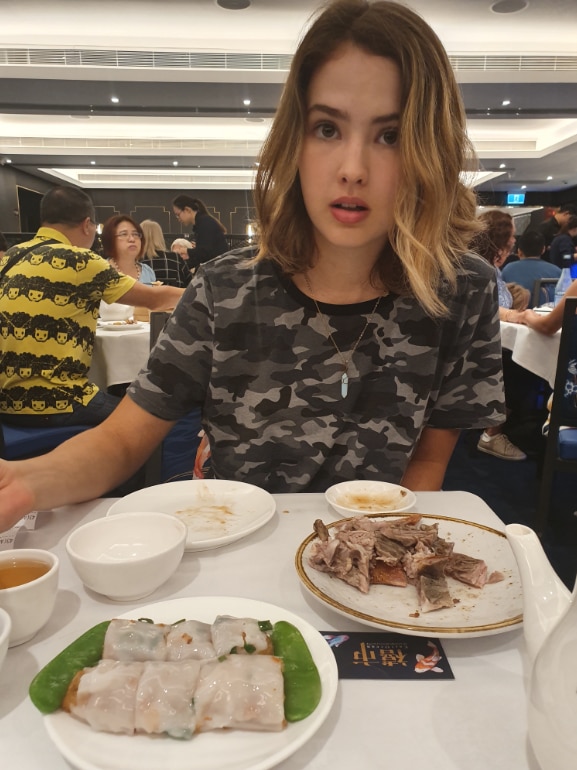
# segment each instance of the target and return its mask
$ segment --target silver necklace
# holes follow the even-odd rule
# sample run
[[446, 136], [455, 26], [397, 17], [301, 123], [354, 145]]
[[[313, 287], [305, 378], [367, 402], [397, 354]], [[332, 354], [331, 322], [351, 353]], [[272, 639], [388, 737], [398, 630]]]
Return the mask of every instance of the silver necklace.
[[349, 367], [352, 357], [370, 325], [382, 299], [382, 294], [377, 298], [374, 307], [347, 358], [339, 348], [329, 327], [327, 319], [325, 315], [320, 309], [320, 307], [314, 295], [312, 287], [307, 273], [302, 273], [311, 297], [324, 326], [326, 334], [336, 351], [342, 363], [343, 372], [341, 378], [341, 395], [343, 399], [348, 395], [349, 375]]

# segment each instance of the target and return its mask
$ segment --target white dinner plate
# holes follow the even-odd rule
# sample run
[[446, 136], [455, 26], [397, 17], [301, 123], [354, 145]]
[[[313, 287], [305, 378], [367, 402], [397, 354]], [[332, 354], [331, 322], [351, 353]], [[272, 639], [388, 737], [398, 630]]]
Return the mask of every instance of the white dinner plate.
[[188, 740], [181, 741], [161, 736], [138, 735], [134, 736], [120, 735], [94, 731], [86, 724], [61, 711], [45, 716], [44, 720], [49, 736], [67, 761], [80, 770], [191, 770], [266, 770], [275, 766], [302, 747], [320, 727], [330, 712], [335, 698], [338, 684], [338, 674], [334, 654], [324, 638], [312, 625], [292, 613], [274, 605], [250, 599], [227, 597], [192, 597], [171, 600], [141, 607], [119, 616], [130, 619], [147, 617], [157, 622], [171, 623], [183, 618], [212, 622], [218, 613], [274, 621], [285, 620], [299, 628], [308, 645], [319, 671], [323, 688], [320, 702], [313, 714], [302, 721], [288, 724], [283, 731], [275, 732], [230, 730], [201, 733]]
[[[520, 626], [522, 622], [522, 588], [514, 554], [504, 534], [489, 527], [453, 518], [422, 514], [425, 524], [439, 523], [439, 536], [456, 544], [454, 550], [485, 561], [490, 572], [497, 571], [503, 573], [505, 580], [477, 589], [448, 577], [450, 595], [457, 601], [454, 607], [424, 613], [420, 612], [416, 589], [411, 585], [404, 587], [372, 585], [367, 595], [328, 573], [318, 571], [309, 565], [309, 552], [317, 534], [311, 534], [300, 546], [296, 555], [296, 566], [299, 576], [307, 590], [316, 598], [340, 614], [369, 626], [417, 636], [434, 635], [440, 638], [468, 638], [501, 633]], [[368, 514], [370, 519], [399, 518], [398, 514]], [[341, 525], [344, 519], [326, 525], [328, 529]]]
[[98, 329], [108, 332], [131, 331], [140, 330], [145, 328], [144, 324], [140, 322], [128, 323], [120, 321], [112, 321], [108, 322], [98, 322]]
[[111, 506], [106, 515], [139, 511], [150, 511], [174, 514], [189, 527], [185, 550], [190, 551], [207, 550], [220, 547], [245, 537], [266, 524], [275, 513], [276, 505], [274, 498], [266, 491], [253, 485], [241, 482], [213, 479], [171, 482], [142, 489], [125, 496]]

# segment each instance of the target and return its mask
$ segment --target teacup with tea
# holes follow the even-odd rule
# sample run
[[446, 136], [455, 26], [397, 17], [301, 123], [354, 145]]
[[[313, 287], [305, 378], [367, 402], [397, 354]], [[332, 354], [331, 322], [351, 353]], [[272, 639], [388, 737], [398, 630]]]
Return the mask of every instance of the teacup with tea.
[[9, 613], [12, 623], [9, 645], [11, 647], [21, 644], [33, 638], [49, 619], [54, 609], [58, 587], [59, 560], [57, 556], [49, 551], [38, 549], [15, 549], [0, 552], [0, 606]]

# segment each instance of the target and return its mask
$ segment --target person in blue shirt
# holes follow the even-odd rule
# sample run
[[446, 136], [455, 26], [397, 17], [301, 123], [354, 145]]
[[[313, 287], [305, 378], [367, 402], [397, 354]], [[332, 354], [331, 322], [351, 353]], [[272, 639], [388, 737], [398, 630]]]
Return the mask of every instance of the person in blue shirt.
[[[543, 235], [536, 230], [526, 230], [519, 238], [517, 243], [519, 260], [506, 265], [502, 271], [503, 280], [507, 283], [517, 283], [533, 293], [535, 281], [544, 278], [559, 278], [562, 270], [555, 265], [545, 261], [541, 258], [545, 250], [545, 240]], [[537, 304], [542, 304], [553, 301], [555, 285], [544, 288], [544, 293]]]

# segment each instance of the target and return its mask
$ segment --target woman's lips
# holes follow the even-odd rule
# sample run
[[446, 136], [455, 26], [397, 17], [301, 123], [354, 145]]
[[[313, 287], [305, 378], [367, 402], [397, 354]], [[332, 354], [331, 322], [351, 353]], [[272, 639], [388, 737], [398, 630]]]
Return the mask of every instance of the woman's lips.
[[367, 217], [369, 213], [369, 208], [364, 202], [358, 199], [340, 199], [330, 203], [330, 209], [333, 216], [338, 222], [343, 224], [352, 225], [359, 223]]

